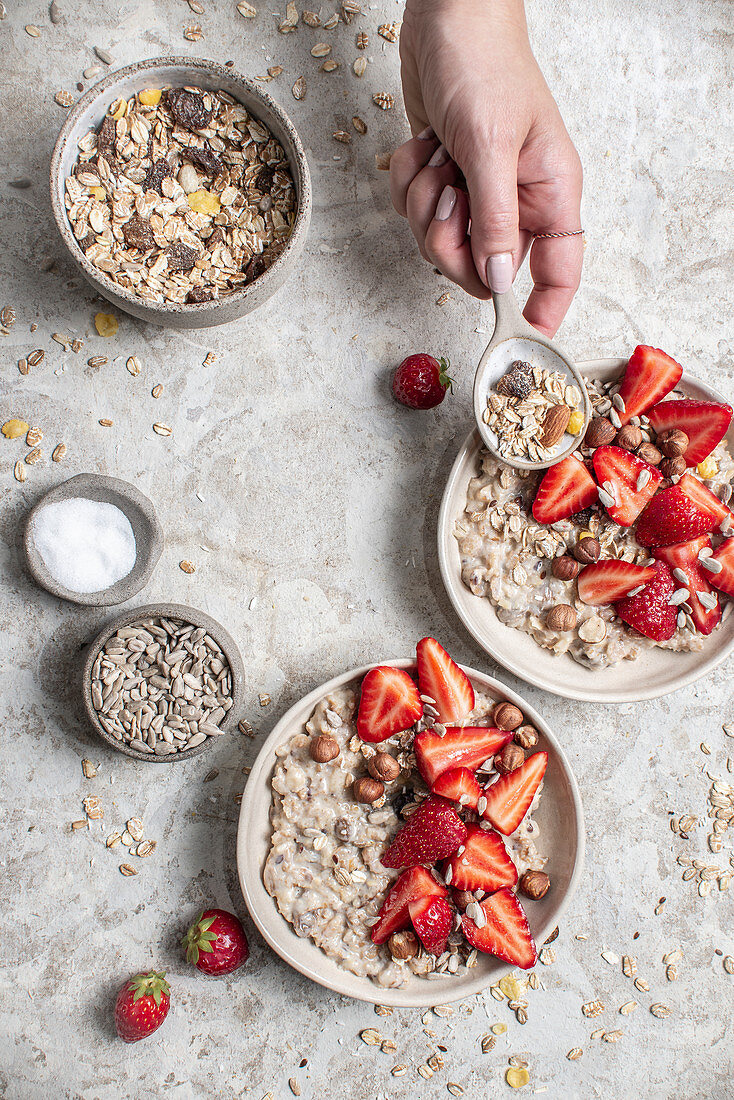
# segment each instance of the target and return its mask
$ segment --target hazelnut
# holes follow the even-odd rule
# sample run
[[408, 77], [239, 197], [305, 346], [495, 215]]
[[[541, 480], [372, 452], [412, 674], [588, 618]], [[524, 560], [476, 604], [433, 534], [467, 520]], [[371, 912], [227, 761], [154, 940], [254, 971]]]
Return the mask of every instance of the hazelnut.
[[355, 781], [353, 785], [353, 793], [356, 800], [361, 803], [371, 804], [377, 801], [384, 793], [384, 783], [366, 776]]
[[340, 753], [340, 749], [336, 740], [332, 737], [328, 735], [319, 735], [311, 740], [309, 747], [309, 751], [313, 760], [318, 763], [326, 763], [338, 757]]
[[583, 565], [592, 563], [597, 561], [600, 555], [601, 549], [599, 540], [592, 536], [581, 536], [573, 550], [574, 558]]
[[574, 608], [569, 605], [560, 604], [551, 608], [546, 617], [546, 625], [549, 629], [561, 632], [569, 631], [575, 628], [577, 621], [577, 614]]
[[689, 438], [686, 433], [679, 429], [670, 429], [660, 434], [657, 438], [657, 446], [664, 456], [670, 458], [674, 458], [684, 454], [689, 444]]
[[686, 459], [681, 455], [671, 458], [664, 458], [659, 465], [659, 469], [664, 478], [671, 478], [683, 474], [686, 469]]
[[595, 448], [603, 445], [610, 444], [617, 434], [617, 431], [609, 420], [603, 417], [595, 417], [590, 422], [584, 437], [584, 445], [591, 448]]
[[502, 775], [515, 770], [523, 764], [525, 760], [524, 750], [520, 745], [510, 742], [498, 753], [494, 756], [494, 765], [497, 771]]
[[630, 451], [634, 451], [642, 444], [642, 433], [639, 427], [628, 424], [618, 432], [614, 443], [621, 448]]
[[527, 870], [520, 879], [519, 888], [527, 897], [533, 900], [539, 900], [544, 897], [550, 887], [550, 878], [546, 873], [536, 870]]
[[521, 710], [513, 704], [505, 702], [501, 702], [495, 706], [492, 719], [494, 727], [506, 731], [514, 730], [522, 724], [524, 720], [524, 716]]
[[539, 737], [538, 731], [531, 725], [523, 725], [514, 731], [514, 741], [524, 749], [529, 749], [534, 747], [538, 743]]
[[399, 960], [403, 960], [411, 958], [418, 954], [419, 946], [418, 940], [415, 934], [410, 930], [403, 930], [394, 933], [389, 937], [387, 942], [388, 948], [393, 958]]
[[662, 455], [656, 446], [649, 442], [643, 442], [638, 449], [636, 453], [641, 459], [651, 465], [656, 466], [661, 462]]
[[580, 564], [567, 554], [554, 559], [551, 569], [553, 576], [564, 581], [573, 580], [579, 574]]
[[377, 752], [374, 756], [370, 758], [367, 764], [367, 769], [369, 773], [375, 780], [379, 780], [384, 783], [393, 781], [401, 774], [401, 768], [397, 760], [389, 754], [384, 752]]
[[452, 895], [454, 903], [458, 911], [463, 913], [469, 904], [471, 904], [476, 901], [474, 894], [469, 891], [463, 890], [455, 890]]

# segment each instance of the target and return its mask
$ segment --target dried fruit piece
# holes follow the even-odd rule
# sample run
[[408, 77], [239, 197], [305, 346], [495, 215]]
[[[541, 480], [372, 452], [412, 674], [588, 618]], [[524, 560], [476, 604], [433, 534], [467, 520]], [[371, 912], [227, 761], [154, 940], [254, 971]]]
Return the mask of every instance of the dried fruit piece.
[[147, 251], [154, 247], [155, 242], [152, 230], [148, 221], [136, 214], [131, 217], [127, 222], [122, 225], [122, 231], [125, 242], [128, 248], [134, 248], [143, 251]]
[[214, 194], [206, 190], [199, 190], [188, 195], [187, 200], [191, 209], [198, 213], [210, 215], [216, 215], [221, 209], [219, 198]]
[[183, 158], [207, 175], [214, 177], [223, 172], [223, 166], [219, 157], [208, 147], [201, 148], [190, 146], [182, 149], [181, 154]]
[[527, 1069], [523, 1067], [511, 1067], [506, 1070], [505, 1077], [506, 1081], [510, 1087], [516, 1089], [524, 1087], [530, 1081], [529, 1073]]
[[159, 158], [150, 167], [143, 182], [143, 187], [144, 191], [153, 190], [162, 196], [162, 183], [164, 179], [172, 177], [173, 173], [169, 162], [164, 158]]
[[24, 421], [17, 419], [11, 419], [4, 423], [1, 430], [3, 435], [9, 439], [15, 439], [25, 435], [30, 430], [30, 425]]
[[104, 312], [99, 312], [95, 314], [94, 323], [97, 333], [103, 337], [111, 337], [117, 334], [119, 328], [119, 324], [115, 316]]
[[116, 127], [114, 118], [108, 114], [104, 119], [97, 134], [97, 149], [98, 153], [102, 153], [114, 147], [116, 138]]
[[138, 99], [141, 104], [148, 106], [155, 106], [160, 102], [162, 94], [161, 89], [146, 89], [138, 93]]
[[198, 130], [206, 128], [212, 119], [213, 110], [211, 107], [207, 108], [203, 97], [184, 88], [169, 89], [166, 95], [166, 103], [176, 123], [186, 129], [193, 130]]
[[172, 273], [190, 271], [194, 265], [198, 257], [198, 253], [193, 249], [179, 241], [169, 246], [165, 253], [168, 259], [168, 270]]

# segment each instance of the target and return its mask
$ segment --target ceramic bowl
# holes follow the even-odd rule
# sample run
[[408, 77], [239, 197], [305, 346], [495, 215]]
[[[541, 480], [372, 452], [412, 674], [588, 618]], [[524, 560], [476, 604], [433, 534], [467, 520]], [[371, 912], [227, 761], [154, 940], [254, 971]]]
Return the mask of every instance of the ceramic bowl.
[[[270, 843], [271, 779], [276, 760], [275, 749], [302, 730], [317, 703], [330, 692], [352, 682], [356, 685], [373, 664], [344, 673], [308, 694], [286, 712], [265, 742], [251, 770], [241, 804], [237, 844], [237, 866], [244, 897], [253, 920], [269, 945], [285, 962], [314, 981], [338, 993], [369, 1002], [402, 1007], [424, 1007], [464, 998], [495, 982], [512, 968], [490, 955], [479, 955], [476, 968], [435, 980], [412, 976], [403, 988], [384, 988], [341, 967], [310, 940], [298, 937], [263, 885], [262, 874]], [[582, 871], [585, 841], [582, 805], [577, 784], [562, 748], [544, 720], [524, 700], [492, 678], [476, 670], [464, 668], [476, 688], [494, 698], [515, 703], [540, 733], [539, 748], [549, 751], [549, 762], [544, 781], [543, 795], [536, 816], [541, 832], [541, 850], [549, 857], [547, 867], [553, 886], [544, 899], [534, 902], [522, 898], [533, 934], [539, 946], [554, 928], [570, 903]], [[413, 658], [379, 662], [414, 671], [416, 666]]]
[[[164, 543], [163, 531], [157, 517], [152, 502], [134, 486], [120, 479], [96, 474], [79, 474], [57, 486], [38, 501], [28, 515], [24, 531], [24, 548], [28, 570], [36, 583], [58, 597], [82, 605], [107, 606], [121, 603], [131, 598], [147, 583], [160, 557]], [[58, 583], [50, 573], [36, 548], [33, 533], [34, 521], [40, 510], [49, 504], [78, 497], [113, 504], [125, 513], [132, 527], [136, 544], [136, 561], [130, 573], [108, 588], [97, 592], [83, 593], [75, 592]]]
[[196, 627], [203, 627], [219, 646], [225, 655], [231, 671], [233, 705], [220, 727], [226, 735], [235, 728], [243, 707], [245, 674], [242, 660], [237, 644], [225, 628], [208, 614], [185, 605], [166, 603], [156, 603], [129, 610], [111, 620], [89, 645], [83, 668], [81, 685], [83, 702], [87, 716], [97, 734], [117, 751], [142, 762], [157, 764], [172, 764], [188, 760], [207, 750], [218, 737], [209, 737], [201, 744], [181, 752], [165, 756], [157, 756], [139, 751], [116, 739], [101, 725], [92, 702], [92, 670], [98, 653], [113, 634], [121, 628], [147, 619], [160, 617], [192, 623]]
[[[468, 483], [478, 473], [481, 439], [475, 430], [466, 439], [451, 470], [444, 493], [438, 521], [438, 548], [441, 573], [447, 593], [461, 620], [483, 649], [501, 666], [534, 686], [564, 697], [590, 702], [619, 703], [654, 698], [676, 690], [704, 676], [727, 657], [734, 648], [734, 614], [725, 612], [722, 623], [697, 652], [675, 653], [659, 648], [650, 648], [634, 661], [625, 661], [606, 669], [587, 669], [567, 655], [555, 655], [539, 646], [528, 634], [500, 623], [489, 600], [474, 595], [462, 582], [459, 546], [453, 534], [456, 520], [463, 514]], [[604, 359], [579, 364], [582, 374], [608, 381], [618, 377], [627, 363], [627, 359]], [[721, 395], [685, 373], [677, 388], [688, 396], [713, 401], [724, 401]], [[727, 436], [730, 448], [734, 449], [734, 430], [732, 426]]]
[[[91, 88], [70, 110], [62, 127], [51, 157], [50, 180], [51, 202], [57, 226], [74, 264], [99, 293], [122, 310], [151, 323], [181, 329], [208, 327], [228, 323], [258, 308], [277, 291], [296, 267], [304, 246], [310, 221], [312, 201], [309, 169], [301, 141], [289, 117], [270, 95], [251, 81], [224, 66], [208, 60], [185, 57], [146, 59], [111, 73]], [[192, 304], [158, 304], [145, 302], [131, 291], [121, 287], [88, 261], [74, 238], [67, 216], [64, 200], [65, 181], [76, 162], [78, 141], [101, 123], [111, 102], [147, 88], [188, 85], [228, 93], [268, 127], [285, 151], [294, 180], [298, 202], [297, 214], [292, 233], [283, 252], [267, 271], [249, 285], [211, 302]]]

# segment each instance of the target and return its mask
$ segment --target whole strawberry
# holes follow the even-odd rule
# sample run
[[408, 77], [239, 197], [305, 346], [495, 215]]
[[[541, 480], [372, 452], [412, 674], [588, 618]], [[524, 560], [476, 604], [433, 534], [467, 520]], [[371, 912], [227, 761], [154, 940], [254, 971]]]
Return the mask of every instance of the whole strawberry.
[[159, 1028], [167, 1016], [170, 1005], [170, 989], [163, 972], [150, 971], [146, 973], [138, 973], [124, 983], [118, 995], [115, 1010], [115, 1025], [119, 1037], [128, 1043], [136, 1042], [151, 1034]]
[[393, 394], [398, 401], [411, 408], [424, 410], [436, 407], [444, 400], [447, 390], [453, 391], [453, 380], [448, 376], [449, 360], [442, 358], [438, 360], [424, 352], [408, 356], [398, 367], [393, 378], [392, 388]]
[[236, 916], [224, 910], [213, 908], [203, 911], [188, 931], [182, 942], [186, 950], [186, 958], [204, 973], [215, 976], [231, 973], [244, 964], [249, 955], [249, 949], [243, 925]]

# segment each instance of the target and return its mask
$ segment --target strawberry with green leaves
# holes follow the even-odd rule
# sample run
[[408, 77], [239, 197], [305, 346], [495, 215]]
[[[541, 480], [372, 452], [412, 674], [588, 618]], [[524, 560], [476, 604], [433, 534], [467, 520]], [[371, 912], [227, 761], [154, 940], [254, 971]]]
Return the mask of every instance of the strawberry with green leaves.
[[125, 982], [118, 995], [115, 1010], [115, 1023], [118, 1036], [125, 1042], [130, 1043], [139, 1041], [156, 1031], [162, 1024], [168, 1013], [170, 1005], [170, 988], [163, 972], [150, 971], [136, 974]]
[[249, 948], [243, 926], [236, 916], [224, 910], [213, 908], [203, 911], [188, 931], [182, 942], [186, 950], [186, 959], [204, 973], [209, 975], [218, 976], [231, 973], [243, 965], [249, 956]]

